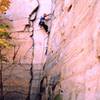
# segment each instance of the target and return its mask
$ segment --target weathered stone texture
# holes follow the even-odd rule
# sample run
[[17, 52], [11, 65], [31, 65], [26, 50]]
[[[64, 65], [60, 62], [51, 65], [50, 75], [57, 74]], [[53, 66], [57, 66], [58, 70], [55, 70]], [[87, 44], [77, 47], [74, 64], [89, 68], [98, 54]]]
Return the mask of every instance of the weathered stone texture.
[[[100, 1], [98, 0], [56, 0], [54, 5], [54, 18], [52, 24], [51, 33], [49, 41], [49, 52], [47, 57], [46, 68], [47, 69], [51, 66], [52, 68], [48, 72], [49, 77], [51, 77], [56, 73], [61, 71], [61, 81], [60, 79], [61, 84], [61, 88], [63, 92], [63, 94], [62, 92], [63, 100], [99, 100], [100, 98], [100, 87], [99, 82], [100, 68], [100, 61], [98, 56], [100, 56], [100, 31], [100, 12], [99, 14], [100, 6]], [[55, 54], [59, 53], [58, 54], [58, 55]]]

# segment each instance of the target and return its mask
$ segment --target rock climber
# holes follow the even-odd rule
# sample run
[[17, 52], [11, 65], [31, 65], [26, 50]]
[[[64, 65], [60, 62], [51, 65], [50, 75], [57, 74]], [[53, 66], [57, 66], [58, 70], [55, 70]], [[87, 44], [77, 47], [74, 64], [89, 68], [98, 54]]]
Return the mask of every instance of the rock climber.
[[48, 25], [46, 24], [49, 19], [48, 16], [51, 14], [47, 14], [45, 12], [43, 16], [41, 16], [39, 23], [40, 27], [43, 27], [45, 31], [49, 34], [50, 32], [48, 29]]

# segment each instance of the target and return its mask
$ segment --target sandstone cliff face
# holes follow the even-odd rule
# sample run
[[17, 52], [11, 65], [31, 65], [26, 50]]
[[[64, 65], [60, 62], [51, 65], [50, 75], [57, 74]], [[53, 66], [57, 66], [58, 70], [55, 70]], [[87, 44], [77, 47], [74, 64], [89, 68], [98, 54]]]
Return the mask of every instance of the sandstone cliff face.
[[48, 79], [49, 79], [57, 75], [57, 74], [61, 74], [60, 84], [61, 91], [62, 89], [61, 95], [62, 93], [63, 100], [99, 100], [100, 98], [100, 78], [99, 80], [100, 72], [100, 23], [100, 12], [99, 14], [100, 6], [100, 1], [98, 0], [52, 0], [54, 13], [52, 20], [51, 34], [49, 40], [49, 46], [47, 59], [45, 69], [47, 72]]
[[[46, 90], [42, 97], [43, 100], [47, 100], [48, 98], [52, 100], [56, 95], [60, 93], [63, 100], [100, 100], [100, 82], [99, 78], [100, 66], [100, 12], [99, 14], [100, 6], [100, 0], [39, 0], [40, 4], [40, 8], [37, 15], [37, 18], [34, 24], [34, 37], [32, 38], [29, 36], [33, 33], [29, 32], [21, 32], [24, 28], [28, 21], [28, 16], [32, 10], [36, 7], [37, 3], [35, 0], [34, 1], [30, 0], [31, 1], [25, 0], [12, 0], [12, 3], [11, 7], [7, 13], [7, 17], [11, 20], [13, 20], [12, 25], [13, 26], [12, 31], [13, 42], [15, 43], [16, 47], [6, 52], [2, 51], [8, 55], [8, 59], [12, 62], [14, 56], [14, 52], [18, 50], [17, 54], [14, 60], [15, 64], [3, 64], [3, 76], [4, 92], [5, 100], [12, 100], [10, 99], [19, 100], [25, 100], [29, 94], [30, 100], [36, 100], [37, 96], [35, 92], [37, 92], [40, 86], [40, 84], [37, 80], [39, 74], [42, 74], [43, 65], [40, 64], [45, 62], [44, 70], [44, 74], [49, 79], [42, 82]], [[48, 47], [48, 53], [46, 57], [45, 54], [48, 38], [46, 33], [38, 27], [38, 22], [40, 17], [44, 12], [49, 13], [53, 13], [51, 19], [52, 23], [50, 27], [51, 31], [49, 38]], [[56, 85], [51, 92], [52, 84]], [[34, 56], [32, 54], [34, 48]], [[33, 63], [34, 67], [30, 64]], [[33, 43], [35, 44], [33, 49]], [[46, 63], [45, 61], [46, 58]]]
[[[9, 9], [5, 15], [4, 15], [7, 19], [7, 20], [11, 25], [12, 26], [10, 30], [11, 34], [12, 40], [11, 40], [14, 45], [15, 46], [7, 50], [3, 50], [2, 53], [7, 56], [7, 58], [9, 62], [5, 63], [2, 64], [3, 68], [2, 72], [3, 74], [3, 81], [2, 79], [3, 87], [3, 91], [4, 99], [7, 100], [30, 100], [36, 100], [40, 97], [36, 96], [39, 95], [39, 90], [40, 80], [42, 76], [43, 62], [44, 64], [45, 59], [45, 55], [44, 55], [46, 47], [47, 40], [48, 38], [46, 33], [45, 33], [43, 29], [42, 31], [38, 24], [39, 20], [40, 17], [45, 13], [49, 13], [51, 9], [51, 2], [46, 1], [48, 0], [43, 0], [39, 1], [40, 5], [39, 11], [38, 11], [36, 20], [34, 22], [34, 26], [30, 28], [29, 33], [27, 29], [25, 31], [24, 29], [26, 24], [27, 26], [29, 19], [28, 21], [29, 16], [34, 9], [38, 6], [37, 0], [11, 0], [11, 5]], [[33, 34], [33, 38], [29, 36]], [[1, 100], [1, 96], [0, 95], [0, 100]], [[46, 6], [43, 5], [47, 4], [46, 5]], [[34, 32], [31, 31], [33, 30]], [[1, 64], [0, 67], [1, 69]], [[1, 94], [1, 90], [0, 92]], [[33, 17], [34, 19], [34, 16]]]

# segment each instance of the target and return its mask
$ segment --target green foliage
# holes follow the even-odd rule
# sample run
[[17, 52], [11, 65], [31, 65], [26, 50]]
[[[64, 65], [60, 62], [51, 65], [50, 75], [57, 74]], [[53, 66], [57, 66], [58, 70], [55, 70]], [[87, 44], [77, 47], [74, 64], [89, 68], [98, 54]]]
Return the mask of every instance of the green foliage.
[[6, 57], [3, 55], [1, 54], [3, 53], [1, 53], [4, 48], [11, 48], [12, 46], [10, 42], [9, 41], [9, 37], [10, 33], [8, 31], [9, 26], [5, 24], [0, 24], [0, 61], [3, 60], [1, 61], [7, 62], [8, 61]]
[[9, 36], [9, 33], [7, 32], [0, 32], [0, 37], [5, 37], [5, 38]]
[[10, 42], [4, 39], [0, 39], [0, 47], [5, 48], [10, 48], [12, 45], [9, 43]]
[[10, 44], [7, 39], [8, 39], [8, 38], [10, 34], [8, 31], [9, 26], [6, 24], [0, 24], [0, 47], [6, 47], [6, 48], [10, 47]]
[[62, 100], [62, 99], [60, 94], [57, 94], [54, 99], [55, 100]]
[[9, 28], [9, 25], [5, 24], [0, 24], [0, 29], [5, 28]]

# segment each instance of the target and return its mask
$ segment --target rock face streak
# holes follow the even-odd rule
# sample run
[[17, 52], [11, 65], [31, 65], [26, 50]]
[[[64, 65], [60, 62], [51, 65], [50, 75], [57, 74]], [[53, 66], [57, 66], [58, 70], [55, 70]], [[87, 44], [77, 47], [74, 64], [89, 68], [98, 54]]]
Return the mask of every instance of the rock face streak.
[[[61, 94], [63, 100], [100, 100], [100, 78], [99, 80], [100, 72], [100, 12], [99, 14], [100, 6], [100, 1], [98, 0], [52, 0], [53, 7], [54, 13], [53, 17], [51, 30], [48, 47], [49, 47], [48, 52], [47, 59], [45, 67], [45, 69], [47, 72], [49, 83], [52, 78], [58, 74], [62, 75], [61, 76], [59, 82], [60, 86], [59, 86]], [[54, 94], [54, 95], [58, 94], [56, 92], [57, 88], [56, 87]]]

